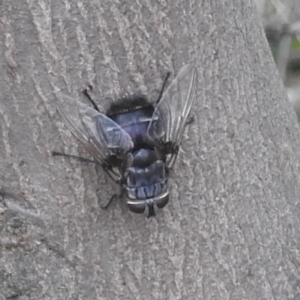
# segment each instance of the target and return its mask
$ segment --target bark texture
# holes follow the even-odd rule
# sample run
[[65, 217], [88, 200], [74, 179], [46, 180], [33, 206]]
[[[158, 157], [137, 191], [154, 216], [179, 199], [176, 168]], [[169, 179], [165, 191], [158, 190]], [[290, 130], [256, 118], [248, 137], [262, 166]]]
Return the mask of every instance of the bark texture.
[[[214, 299], [227, 300], [300, 299], [300, 196], [299, 163], [300, 135], [295, 114], [288, 102], [252, 1], [224, 0], [209, 1], [149, 0], [142, 1], [98, 0], [26, 0], [22, 1], [2, 0], [0, 4], [0, 52], [0, 116], [0, 189], [0, 299], [146, 299]], [[65, 127], [56, 111], [56, 94], [61, 91], [83, 102], [80, 91], [90, 83], [94, 88], [94, 95], [100, 105], [105, 105], [107, 98], [115, 99], [126, 93], [141, 91], [154, 100], [168, 70], [175, 74], [184, 64], [194, 62], [198, 72], [197, 102], [192, 111], [196, 121], [188, 127], [172, 180], [172, 198], [168, 206], [155, 218], [150, 219], [130, 213], [123, 202], [115, 202], [107, 212], [100, 209], [99, 202], [105, 201], [118, 189], [102, 171], [94, 166], [51, 156], [52, 149], [87, 156], [86, 152]]]

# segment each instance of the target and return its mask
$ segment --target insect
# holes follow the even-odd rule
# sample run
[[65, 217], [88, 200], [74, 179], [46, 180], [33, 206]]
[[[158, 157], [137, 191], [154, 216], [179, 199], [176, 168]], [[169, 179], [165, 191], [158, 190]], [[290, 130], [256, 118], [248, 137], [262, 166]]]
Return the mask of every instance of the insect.
[[[165, 87], [170, 73], [166, 76], [158, 99], [154, 105], [143, 96], [128, 96], [113, 103], [105, 113], [101, 113], [86, 89], [84, 93], [91, 103], [93, 107], [80, 103], [74, 104], [74, 100], [66, 95], [62, 96], [58, 104], [58, 110], [64, 122], [77, 139], [82, 142], [90, 153], [112, 179], [121, 186], [121, 196], [126, 195], [128, 209], [135, 213], [146, 213], [148, 217], [155, 216], [158, 209], [162, 209], [169, 201], [169, 188], [168, 183], [169, 173], [176, 161], [184, 130], [190, 111], [196, 96], [196, 88], [197, 76], [196, 69], [191, 65], [185, 65], [165, 91]], [[54, 151], [54, 155], [72, 156]], [[82, 160], [90, 162], [87, 158]]]

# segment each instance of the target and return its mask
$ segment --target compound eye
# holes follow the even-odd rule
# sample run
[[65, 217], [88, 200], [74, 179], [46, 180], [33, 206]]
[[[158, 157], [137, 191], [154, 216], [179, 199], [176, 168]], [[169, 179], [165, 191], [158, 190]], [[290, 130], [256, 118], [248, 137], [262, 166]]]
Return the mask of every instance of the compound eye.
[[132, 212], [141, 214], [145, 212], [145, 209], [147, 205], [145, 201], [141, 202], [137, 202], [131, 201], [133, 202], [127, 202], [128, 207], [131, 212], [132, 210]]
[[161, 209], [165, 206], [166, 206], [169, 201], [169, 194], [159, 199], [156, 199], [155, 202], [156, 206], [160, 209]]

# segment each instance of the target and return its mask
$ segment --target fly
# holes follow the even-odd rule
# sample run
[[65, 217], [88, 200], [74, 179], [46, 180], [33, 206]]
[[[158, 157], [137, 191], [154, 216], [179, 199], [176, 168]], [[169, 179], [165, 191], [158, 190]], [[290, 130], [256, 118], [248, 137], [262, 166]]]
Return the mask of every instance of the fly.
[[[85, 89], [84, 93], [93, 106], [85, 105], [81, 103], [74, 105], [73, 99], [65, 95], [61, 96], [57, 106], [64, 123], [78, 140], [83, 143], [95, 160], [80, 159], [87, 162], [97, 162], [115, 182], [121, 186], [121, 195], [126, 195], [128, 209], [135, 213], [147, 213], [148, 217], [155, 216], [158, 209], [162, 209], [169, 201], [169, 187], [168, 183], [169, 173], [176, 161], [184, 130], [190, 111], [196, 97], [197, 71], [192, 65], [185, 65], [165, 91], [165, 86], [170, 74], [169, 72], [163, 84], [158, 100], [153, 105], [146, 97], [132, 95], [121, 99], [113, 103], [105, 113], [101, 113], [98, 107]], [[72, 156], [54, 151], [54, 155]]]

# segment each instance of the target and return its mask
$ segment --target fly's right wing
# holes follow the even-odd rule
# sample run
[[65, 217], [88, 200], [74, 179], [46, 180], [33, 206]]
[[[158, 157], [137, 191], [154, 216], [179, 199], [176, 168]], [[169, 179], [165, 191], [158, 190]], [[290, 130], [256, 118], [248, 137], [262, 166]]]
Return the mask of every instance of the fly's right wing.
[[176, 160], [178, 152], [182, 139], [188, 116], [195, 100], [196, 96], [197, 74], [195, 67], [191, 64], [184, 66], [176, 77], [164, 93], [161, 99], [157, 105], [148, 128], [148, 136], [160, 147], [164, 147], [167, 154], [171, 154], [167, 161], [168, 168], [172, 168]]
[[121, 175], [118, 170], [113, 169], [111, 165], [109, 165], [108, 161], [110, 157], [115, 156], [121, 159], [133, 148], [133, 143], [130, 136], [116, 123], [105, 115], [86, 105], [77, 102], [69, 96], [61, 95], [60, 100], [57, 104], [57, 108], [65, 124], [72, 133], [87, 149], [93, 156], [98, 163], [102, 165], [105, 170], [112, 177], [114, 181], [118, 181], [121, 179]]

